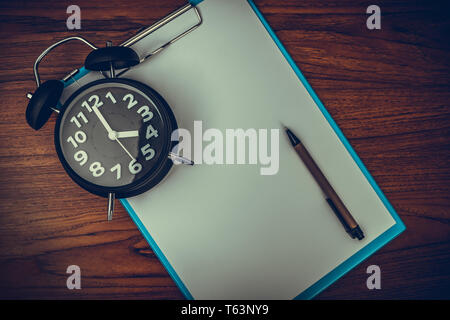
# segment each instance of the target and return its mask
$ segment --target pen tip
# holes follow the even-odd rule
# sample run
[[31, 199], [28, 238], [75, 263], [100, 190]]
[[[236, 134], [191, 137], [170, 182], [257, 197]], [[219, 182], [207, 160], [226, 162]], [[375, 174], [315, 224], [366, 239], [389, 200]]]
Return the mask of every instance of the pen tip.
[[292, 145], [295, 146], [300, 143], [300, 141], [298, 137], [296, 136], [295, 135], [289, 128], [285, 127], [285, 131]]
[[282, 123], [280, 121], [281, 126], [285, 132], [286, 131], [290, 129]]

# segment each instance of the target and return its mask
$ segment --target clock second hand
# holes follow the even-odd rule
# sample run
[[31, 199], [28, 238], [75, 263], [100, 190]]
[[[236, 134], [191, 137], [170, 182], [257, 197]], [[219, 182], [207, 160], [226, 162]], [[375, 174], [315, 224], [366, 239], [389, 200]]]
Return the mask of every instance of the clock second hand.
[[118, 139], [117, 134], [109, 125], [101, 113], [98, 109], [97, 106], [93, 106], [92, 109], [102, 124], [105, 128], [108, 134], [108, 137], [113, 140], [117, 141], [118, 143], [125, 152], [130, 156], [133, 161], [137, 161], [125, 147]]
[[136, 160], [131, 154], [125, 147], [118, 139], [116, 135], [115, 139], [126, 153], [128, 154], [133, 161], [137, 161]]

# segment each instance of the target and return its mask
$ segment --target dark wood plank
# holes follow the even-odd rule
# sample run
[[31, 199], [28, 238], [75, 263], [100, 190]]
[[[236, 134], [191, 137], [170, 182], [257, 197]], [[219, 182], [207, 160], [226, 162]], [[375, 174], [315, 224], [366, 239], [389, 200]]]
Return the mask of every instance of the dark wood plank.
[[[367, 1], [345, 1], [255, 0], [257, 4], [331, 114], [406, 224], [407, 229], [403, 234], [342, 278], [321, 294], [319, 299], [342, 298], [450, 298], [450, 182], [450, 107], [450, 54], [448, 4], [428, 1], [378, 1], [382, 11], [382, 29], [370, 31], [365, 26]], [[46, 1], [1, 1], [0, 6], [0, 93], [1, 98], [0, 123], [0, 298], [139, 298], [180, 299], [182, 295], [122, 207], [117, 206], [115, 218], [110, 224], [105, 219], [105, 201], [83, 191], [68, 178], [57, 159], [53, 143], [54, 118], [39, 132], [32, 131], [25, 123], [26, 92], [35, 90], [32, 68], [35, 57], [52, 42], [69, 35], [81, 34], [98, 45], [109, 39], [117, 44], [134, 34], [141, 26], [145, 26], [184, 4], [183, 0], [149, 1], [80, 1], [76, 3], [82, 9], [82, 31], [66, 30], [66, 3]], [[81, 45], [75, 44], [57, 50], [41, 67], [43, 79], [60, 78], [83, 62], [89, 50]], [[82, 290], [67, 290], [65, 269], [71, 264], [78, 264], [82, 270]], [[382, 290], [367, 290], [365, 269], [372, 264], [380, 265], [382, 273]]]

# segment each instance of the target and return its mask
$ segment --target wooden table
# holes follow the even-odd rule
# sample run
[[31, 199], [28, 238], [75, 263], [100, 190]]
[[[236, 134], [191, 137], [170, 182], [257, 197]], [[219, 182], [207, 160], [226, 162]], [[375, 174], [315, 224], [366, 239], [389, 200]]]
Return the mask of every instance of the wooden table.
[[[382, 30], [367, 30], [366, 25], [368, 1], [256, 0], [257, 4], [306, 77], [407, 226], [404, 233], [323, 292], [318, 298], [371, 299], [450, 298], [450, 213], [449, 208], [450, 164], [450, 80], [449, 6], [432, 1], [378, 1], [382, 14]], [[0, 84], [0, 298], [110, 298], [181, 299], [182, 295], [123, 208], [118, 204], [113, 222], [106, 222], [106, 201], [87, 193], [73, 183], [63, 170], [56, 155], [53, 140], [55, 115], [41, 131], [35, 132], [25, 122], [26, 92], [36, 90], [32, 69], [35, 58], [50, 44], [69, 35], [81, 35], [99, 45], [110, 39], [117, 44], [131, 36], [142, 26], [146, 26], [184, 4], [183, 0], [79, 1], [82, 17], [81, 30], [67, 31], [67, 3], [59, 1], [2, 1], [0, 5]], [[57, 49], [41, 66], [42, 79], [58, 79], [82, 64], [89, 51], [85, 46], [76, 43]], [[80, 265], [82, 272], [82, 290], [66, 289], [66, 267], [73, 264]], [[381, 267], [382, 290], [366, 289], [366, 268], [373, 263]]]

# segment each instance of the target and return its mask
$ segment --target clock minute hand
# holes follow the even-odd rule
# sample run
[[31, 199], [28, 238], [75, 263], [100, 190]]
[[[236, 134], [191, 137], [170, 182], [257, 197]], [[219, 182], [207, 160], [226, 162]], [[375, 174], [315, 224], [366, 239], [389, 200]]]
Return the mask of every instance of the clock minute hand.
[[105, 128], [108, 133], [108, 134], [114, 131], [112, 129], [109, 125], [101, 113], [98, 109], [97, 106], [93, 106], [92, 109], [102, 124]]

